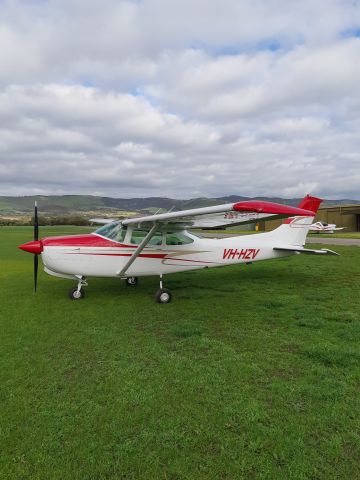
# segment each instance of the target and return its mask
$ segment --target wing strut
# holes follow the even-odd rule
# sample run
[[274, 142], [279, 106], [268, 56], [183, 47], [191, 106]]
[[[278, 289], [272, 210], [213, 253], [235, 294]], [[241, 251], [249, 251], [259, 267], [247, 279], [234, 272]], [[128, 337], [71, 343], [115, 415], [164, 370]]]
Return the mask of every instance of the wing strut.
[[152, 227], [148, 233], [132, 254], [128, 261], [122, 269], [122, 270], [117, 273], [117, 275], [121, 277], [125, 276], [126, 273], [128, 269], [136, 259], [149, 242], [154, 235], [157, 228], [158, 228], [158, 224], [154, 223]]

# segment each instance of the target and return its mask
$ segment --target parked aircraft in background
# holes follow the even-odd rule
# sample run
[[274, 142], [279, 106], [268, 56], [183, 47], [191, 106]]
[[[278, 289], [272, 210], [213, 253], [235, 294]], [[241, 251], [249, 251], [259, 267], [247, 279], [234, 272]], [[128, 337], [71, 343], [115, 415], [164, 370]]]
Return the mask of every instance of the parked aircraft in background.
[[336, 227], [336, 224], [330, 224], [319, 221], [314, 223], [310, 226], [309, 232], [324, 233], [334, 233], [335, 231], [339, 231], [344, 229], [346, 227]]
[[[127, 219], [106, 224], [91, 234], [54, 237], [38, 239], [38, 222], [37, 205], [35, 210], [34, 240], [18, 247], [21, 249], [34, 254], [34, 283], [36, 292], [38, 264], [38, 255], [41, 254], [45, 272], [52, 275], [77, 281], [77, 286], [70, 290], [70, 298], [75, 300], [83, 298], [85, 294], [86, 279], [90, 277], [111, 277], [124, 279], [129, 286], [137, 285], [139, 276], [160, 276], [160, 288], [156, 293], [155, 298], [158, 303], [168, 303], [171, 299], [171, 292], [163, 286], [163, 275], [177, 272], [236, 264], [243, 264], [295, 255], [299, 253], [312, 254], [336, 254], [328, 249], [315, 250], [304, 248], [305, 240], [321, 200], [315, 197], [306, 196], [297, 208], [275, 203], [260, 201], [247, 201]], [[271, 219], [275, 217], [287, 217], [283, 224], [271, 232], [220, 239], [202, 238], [187, 229], [195, 227], [199, 228], [211, 226], [224, 227]]]

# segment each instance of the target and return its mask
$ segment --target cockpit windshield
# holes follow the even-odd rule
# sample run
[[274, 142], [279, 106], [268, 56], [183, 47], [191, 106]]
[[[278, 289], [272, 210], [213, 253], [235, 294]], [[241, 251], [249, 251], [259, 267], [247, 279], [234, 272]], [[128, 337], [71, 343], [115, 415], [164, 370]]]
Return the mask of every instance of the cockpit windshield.
[[93, 233], [95, 233], [102, 236], [114, 241], [120, 242], [124, 241], [124, 240], [126, 233], [126, 226], [124, 226], [119, 222], [113, 222], [109, 224], [107, 224], [98, 229]]

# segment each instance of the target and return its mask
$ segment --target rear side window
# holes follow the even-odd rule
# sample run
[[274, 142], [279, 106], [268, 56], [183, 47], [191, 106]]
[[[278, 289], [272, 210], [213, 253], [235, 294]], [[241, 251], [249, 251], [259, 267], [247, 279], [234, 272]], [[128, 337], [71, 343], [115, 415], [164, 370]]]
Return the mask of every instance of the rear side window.
[[189, 244], [194, 242], [194, 240], [185, 234], [180, 232], [172, 232], [170, 233], [166, 233], [166, 245], [180, 245]]

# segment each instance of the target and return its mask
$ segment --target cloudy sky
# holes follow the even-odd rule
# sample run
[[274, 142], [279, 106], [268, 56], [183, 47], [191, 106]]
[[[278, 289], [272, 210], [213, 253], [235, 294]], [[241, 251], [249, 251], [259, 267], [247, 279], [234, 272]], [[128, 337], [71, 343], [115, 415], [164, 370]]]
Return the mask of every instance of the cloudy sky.
[[0, 0], [0, 195], [83, 193], [121, 197], [164, 196], [183, 198], [198, 196], [247, 195], [301, 196], [309, 192], [329, 198], [360, 198], [360, 2], [355, 0], [88, 0]]

